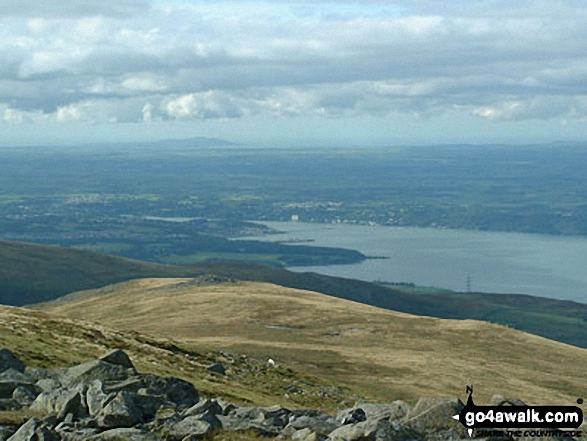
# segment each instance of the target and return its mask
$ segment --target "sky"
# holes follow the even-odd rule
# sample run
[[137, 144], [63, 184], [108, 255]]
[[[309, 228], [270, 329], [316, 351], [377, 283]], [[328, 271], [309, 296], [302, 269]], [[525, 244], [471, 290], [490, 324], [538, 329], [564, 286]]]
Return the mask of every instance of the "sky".
[[395, 0], [282, 1], [165, 0], [0, 0], [0, 145], [65, 144], [199, 137], [221, 138], [240, 143], [341, 144], [520, 143], [587, 140], [587, 2], [580, 0]]

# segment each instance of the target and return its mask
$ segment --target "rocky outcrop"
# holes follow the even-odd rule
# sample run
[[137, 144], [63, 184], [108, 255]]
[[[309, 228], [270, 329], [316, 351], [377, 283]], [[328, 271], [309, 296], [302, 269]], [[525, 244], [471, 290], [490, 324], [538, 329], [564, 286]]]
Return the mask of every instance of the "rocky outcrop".
[[[360, 402], [351, 408], [341, 410], [335, 415], [315, 409], [288, 409], [281, 406], [263, 407], [247, 407], [237, 406], [221, 398], [201, 398], [192, 384], [181, 379], [138, 373], [126, 352], [115, 350], [89, 362], [61, 369], [25, 369], [25, 365], [8, 350], [0, 350], [0, 409], [27, 410], [35, 416], [19, 426], [0, 425], [0, 441], [119, 441], [188, 441], [202, 439], [218, 431], [220, 435], [213, 439], [222, 439], [220, 431], [250, 431], [271, 439], [288, 439], [302, 441], [333, 441], [444, 440], [468, 439], [463, 427], [451, 417], [461, 410], [463, 403], [457, 399], [422, 398], [412, 407], [400, 400], [385, 404]], [[496, 404], [511, 405], [519, 402], [496, 396], [493, 400]]]

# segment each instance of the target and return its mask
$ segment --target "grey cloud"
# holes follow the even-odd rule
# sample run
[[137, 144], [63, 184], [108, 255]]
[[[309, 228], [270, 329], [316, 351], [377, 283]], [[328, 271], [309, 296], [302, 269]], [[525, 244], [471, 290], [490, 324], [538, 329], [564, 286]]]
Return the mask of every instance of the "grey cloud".
[[[71, 34], [65, 24], [58, 24], [59, 38], [54, 33], [39, 34], [39, 42], [30, 53], [16, 48], [16, 43], [0, 54], [0, 78], [12, 80], [0, 84], [0, 102], [27, 112], [39, 111], [62, 118], [89, 118], [95, 120], [138, 121], [144, 118], [183, 119], [237, 118], [255, 114], [290, 115], [348, 115], [398, 113], [425, 115], [458, 108], [491, 120], [555, 117], [584, 112], [585, 106], [577, 105], [576, 95], [587, 94], [587, 68], [576, 68], [586, 54], [587, 28], [581, 21], [583, 9], [563, 21], [542, 16], [541, 8], [528, 10], [511, 6], [516, 13], [507, 18], [484, 16], [446, 15], [353, 18], [334, 21], [298, 18], [261, 26], [265, 21], [223, 16], [205, 17], [203, 12], [182, 10], [185, 16], [155, 17], [152, 12], [135, 17], [123, 25], [112, 25], [98, 42]], [[109, 3], [86, 2], [85, 13], [102, 8], [101, 14], [117, 14], [146, 7], [146, 1]], [[445, 12], [458, 3], [436, 8], [431, 1], [402, 1], [407, 10]], [[489, 11], [495, 2], [479, 2]], [[25, 27], [19, 32], [28, 37]], [[548, 108], [548, 101], [558, 103]]]

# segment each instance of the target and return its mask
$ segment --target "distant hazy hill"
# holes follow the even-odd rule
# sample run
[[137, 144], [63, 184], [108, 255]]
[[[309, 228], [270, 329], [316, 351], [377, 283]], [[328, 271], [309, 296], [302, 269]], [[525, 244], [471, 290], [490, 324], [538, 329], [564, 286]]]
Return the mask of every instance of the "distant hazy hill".
[[507, 325], [555, 340], [587, 348], [587, 305], [572, 302], [519, 295], [469, 293], [415, 294], [371, 283], [310, 273], [296, 273], [266, 266], [239, 264], [205, 264], [190, 266], [169, 266], [153, 264], [68, 248], [10, 242], [0, 242], [0, 304], [21, 305], [44, 302], [77, 291], [91, 289], [132, 279], [151, 277], [193, 277], [204, 274], [214, 274], [235, 279], [273, 283], [281, 286], [318, 292], [345, 299], [398, 311], [444, 318], [469, 318], [490, 321]]
[[56, 298], [75, 291], [102, 286], [131, 279], [145, 277], [167, 277], [180, 274], [186, 274], [185, 270], [125, 259], [76, 249], [2, 241], [0, 245], [0, 303], [8, 305], [21, 305], [40, 302]]
[[234, 353], [246, 353], [261, 358], [270, 358], [301, 371], [346, 385], [382, 400], [403, 399], [411, 401], [420, 396], [456, 396], [469, 384], [474, 384], [479, 401], [486, 401], [495, 393], [543, 404], [560, 403], [573, 404], [584, 391], [584, 367], [587, 362], [587, 350], [555, 342], [502, 326], [471, 320], [445, 320], [393, 312], [313, 292], [291, 289], [265, 283], [243, 282], [204, 285], [189, 279], [144, 279], [116, 285], [101, 290], [73, 295], [64, 302], [43, 305], [44, 309], [54, 314], [94, 321], [112, 328], [130, 330], [176, 339], [186, 344], [225, 350]]

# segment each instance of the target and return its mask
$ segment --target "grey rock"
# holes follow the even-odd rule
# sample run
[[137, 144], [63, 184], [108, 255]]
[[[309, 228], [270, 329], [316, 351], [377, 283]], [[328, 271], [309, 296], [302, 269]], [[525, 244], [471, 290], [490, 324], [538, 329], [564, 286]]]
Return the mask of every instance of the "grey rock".
[[9, 399], [0, 399], [0, 411], [6, 411], [17, 410], [21, 408], [21, 405], [13, 399], [11, 398]]
[[77, 417], [83, 416], [87, 413], [85, 407], [82, 402], [82, 398], [80, 392], [76, 390], [64, 389], [56, 389], [56, 390], [40, 393], [30, 407], [33, 410], [46, 415], [53, 415], [57, 416], [61, 419], [65, 417], [68, 413], [71, 413]]
[[149, 395], [145, 390], [141, 389], [137, 394], [133, 395], [133, 400], [135, 404], [141, 411], [144, 420], [152, 420], [158, 413], [161, 408], [165, 407], [169, 409], [173, 409], [174, 414], [177, 410], [177, 406], [174, 402], [167, 401], [163, 395]]
[[102, 432], [102, 433], [87, 438], [88, 441], [160, 441], [163, 439], [153, 433], [149, 433], [139, 429], [133, 428], [117, 428]]
[[227, 415], [231, 412], [236, 409], [235, 405], [227, 401], [222, 398], [216, 398], [211, 401], [217, 402], [216, 403], [221, 407], [222, 411], [222, 415]]
[[56, 379], [52, 378], [43, 378], [38, 380], [35, 384], [37, 388], [44, 392], [47, 392], [58, 388], [61, 387], [61, 383]]
[[338, 422], [343, 425], [354, 424], [366, 421], [367, 417], [365, 411], [359, 407], [343, 410], [338, 413], [336, 418]]
[[347, 424], [342, 426], [330, 433], [328, 440], [331, 441], [376, 441], [375, 432], [375, 428], [363, 422], [355, 424]]
[[207, 371], [211, 373], [222, 375], [226, 375], [226, 370], [225, 366], [221, 363], [216, 363], [207, 367]]
[[0, 399], [12, 398], [15, 389], [19, 388], [18, 387], [27, 385], [33, 387], [33, 384], [31, 378], [25, 375], [20, 371], [16, 370], [13, 368], [8, 368], [0, 373]]
[[133, 401], [129, 393], [123, 391], [118, 393], [115, 397], [106, 404], [96, 418], [97, 423], [100, 427], [107, 428], [130, 427], [141, 422], [143, 417], [139, 409]]
[[436, 432], [442, 430], [452, 429], [456, 430], [464, 436], [465, 432], [464, 427], [458, 422], [451, 418], [460, 411], [465, 405], [458, 399], [430, 398], [424, 397], [419, 399], [413, 409], [412, 408], [404, 419], [406, 426], [420, 433], [429, 432]]
[[226, 416], [219, 415], [218, 418], [222, 423], [223, 427], [228, 430], [253, 430], [263, 436], [278, 436], [289, 422], [292, 412], [289, 410], [280, 406], [275, 406], [266, 408], [256, 407], [247, 407], [237, 408], [231, 412]]
[[289, 424], [284, 428], [283, 433], [289, 436], [293, 436], [293, 433], [300, 430], [308, 429], [314, 432], [318, 435], [327, 435], [338, 428], [340, 424], [336, 420], [332, 415], [318, 410], [294, 410], [289, 420]]
[[356, 403], [353, 408], [359, 408], [364, 411], [368, 420], [373, 420], [375, 421], [383, 419], [394, 421], [404, 419], [410, 410], [410, 406], [403, 401], [399, 400], [390, 403]]
[[189, 436], [195, 439], [201, 438], [209, 433], [213, 430], [222, 427], [221, 422], [217, 419], [201, 419], [200, 416], [188, 416], [182, 420], [168, 427], [164, 434], [168, 437], [180, 439], [184, 439]]
[[223, 415], [224, 411], [220, 405], [216, 401], [205, 399], [199, 402], [193, 406], [183, 412], [183, 416], [192, 416], [204, 414]]
[[19, 372], [24, 372], [25, 368], [24, 363], [13, 354], [10, 350], [6, 349], [0, 349], [0, 373], [8, 369], [13, 369]]
[[55, 433], [45, 422], [32, 418], [20, 427], [7, 441], [59, 441], [59, 437]]
[[199, 396], [193, 384], [181, 379], [173, 377], [160, 377], [153, 375], [141, 375], [143, 381], [145, 392], [151, 395], [157, 395], [164, 396], [166, 401], [170, 401], [176, 404], [181, 411], [189, 408], [199, 402]]
[[18, 428], [13, 426], [7, 425], [0, 425], [0, 440], [6, 440], [14, 434]]
[[116, 381], [105, 383], [103, 388], [106, 393], [110, 393], [112, 392], [116, 393], [122, 391], [133, 392], [135, 393], [144, 388], [145, 383], [144, 379], [140, 376], [134, 376], [121, 381]]
[[106, 404], [116, 396], [114, 393], [106, 394], [103, 390], [103, 385], [102, 381], [98, 380], [93, 380], [90, 384], [87, 389], [86, 394], [86, 400], [88, 411], [91, 416], [97, 416], [102, 410]]
[[298, 430], [291, 435], [291, 439], [293, 440], [300, 441], [320, 441], [327, 438], [322, 437], [308, 428], [304, 428], [306, 429], [302, 429]]
[[60, 379], [61, 383], [68, 386], [76, 385], [82, 383], [88, 383], [95, 380], [99, 380], [103, 382], [110, 381], [119, 381], [126, 380], [131, 374], [127, 369], [122, 366], [113, 364], [100, 360], [94, 360], [89, 362], [74, 366], [61, 372]]
[[12, 396], [13, 400], [17, 402], [19, 405], [27, 407], [31, 405], [39, 394], [38, 389], [31, 385], [32, 386], [26, 385], [28, 386], [18, 386], [13, 392]]
[[131, 361], [129, 357], [123, 350], [119, 349], [115, 349], [105, 354], [98, 358], [98, 359], [112, 364], [121, 366], [127, 369], [135, 369], [135, 368]]

